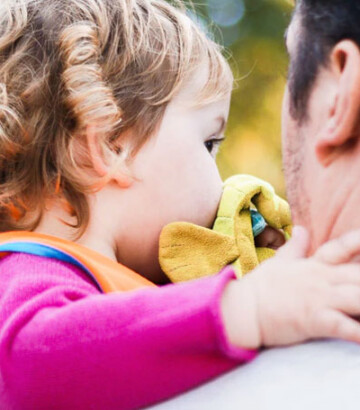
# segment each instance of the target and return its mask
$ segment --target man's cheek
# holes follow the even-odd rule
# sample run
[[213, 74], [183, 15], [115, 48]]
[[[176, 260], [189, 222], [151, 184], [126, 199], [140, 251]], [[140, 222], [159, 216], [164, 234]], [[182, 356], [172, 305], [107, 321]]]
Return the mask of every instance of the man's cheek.
[[[286, 128], [287, 117], [289, 110], [289, 90], [287, 85], [284, 92], [284, 93], [282, 105], [282, 118], [281, 116], [282, 124], [282, 131], [284, 132], [285, 127]], [[283, 132], [283, 136], [284, 134]]]
[[282, 107], [282, 143], [284, 152], [290, 149], [289, 144], [291, 144], [291, 137], [296, 134], [295, 123], [292, 118], [290, 114], [290, 100], [288, 87], [286, 87]]
[[289, 92], [286, 90], [284, 98], [282, 116], [282, 142], [283, 164], [284, 174], [285, 174], [287, 198], [292, 209], [293, 217], [298, 224], [301, 220], [301, 214], [302, 214], [299, 194], [301, 181], [303, 156], [303, 148], [301, 145], [300, 130], [297, 123], [290, 114], [289, 109]]

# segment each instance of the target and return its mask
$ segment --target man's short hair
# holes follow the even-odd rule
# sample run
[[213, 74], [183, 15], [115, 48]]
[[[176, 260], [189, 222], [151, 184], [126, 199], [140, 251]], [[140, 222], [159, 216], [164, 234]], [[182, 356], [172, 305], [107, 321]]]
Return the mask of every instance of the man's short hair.
[[292, 57], [289, 72], [289, 87], [291, 99], [291, 113], [293, 117], [299, 121], [305, 120], [307, 116], [307, 109], [309, 97], [320, 67], [326, 67], [332, 48], [340, 41], [344, 39], [350, 39], [360, 46], [360, 0], [297, 0], [295, 15], [300, 20], [300, 31]]

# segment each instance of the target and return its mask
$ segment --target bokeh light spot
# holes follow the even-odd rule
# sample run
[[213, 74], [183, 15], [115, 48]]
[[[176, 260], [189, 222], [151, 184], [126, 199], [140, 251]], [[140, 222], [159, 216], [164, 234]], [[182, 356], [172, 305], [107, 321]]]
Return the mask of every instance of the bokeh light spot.
[[239, 22], [244, 16], [245, 12], [245, 6], [243, 0], [224, 0], [220, 1], [216, 0], [208, 0], [208, 10], [210, 18], [217, 24], [224, 27], [232, 26]]

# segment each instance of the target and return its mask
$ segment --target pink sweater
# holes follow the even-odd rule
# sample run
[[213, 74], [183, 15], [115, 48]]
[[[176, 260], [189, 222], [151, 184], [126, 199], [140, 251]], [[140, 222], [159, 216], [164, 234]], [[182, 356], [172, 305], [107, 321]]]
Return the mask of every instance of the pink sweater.
[[74, 266], [57, 260], [19, 253], [7, 256], [0, 261], [0, 409], [7, 409], [119, 409], [136, 408], [152, 404], [190, 389], [255, 357], [256, 353], [231, 346], [226, 338], [220, 312], [220, 299], [223, 288], [234, 276], [232, 269], [227, 268], [217, 275], [191, 282], [123, 293], [101, 294], [84, 273]]

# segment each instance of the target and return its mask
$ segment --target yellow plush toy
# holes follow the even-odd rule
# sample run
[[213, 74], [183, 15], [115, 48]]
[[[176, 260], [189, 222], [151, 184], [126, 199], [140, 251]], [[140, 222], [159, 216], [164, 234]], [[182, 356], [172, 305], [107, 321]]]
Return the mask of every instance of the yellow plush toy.
[[263, 260], [274, 255], [274, 250], [267, 248], [256, 248], [253, 233], [250, 208], [255, 208], [262, 215], [269, 226], [278, 229], [282, 229], [288, 238], [291, 233], [291, 218], [289, 206], [286, 201], [277, 196], [273, 188], [270, 184], [255, 177], [247, 175], [237, 175], [225, 181], [222, 197], [213, 229], [209, 229], [185, 222], [178, 222], [167, 225], [163, 230], [160, 237], [159, 259], [161, 267], [172, 282], [179, 282], [207, 276], [216, 273], [229, 264], [233, 264], [238, 277], [242, 276], [252, 270]]

